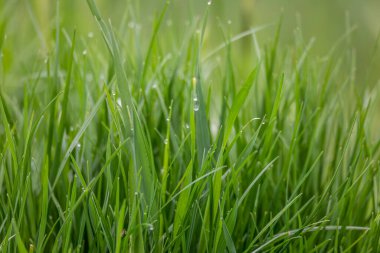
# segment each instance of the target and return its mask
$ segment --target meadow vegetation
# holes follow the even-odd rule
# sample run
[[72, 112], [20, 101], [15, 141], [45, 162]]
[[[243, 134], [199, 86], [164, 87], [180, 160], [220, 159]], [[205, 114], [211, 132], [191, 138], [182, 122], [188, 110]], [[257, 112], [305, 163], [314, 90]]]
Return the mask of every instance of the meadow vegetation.
[[[378, 84], [374, 83], [358, 87], [355, 52], [349, 48], [341, 49], [354, 31], [342, 32], [341, 39], [331, 42], [330, 50], [321, 57], [310, 54], [315, 40], [304, 38], [300, 29], [296, 30], [292, 44], [286, 48], [280, 45], [282, 17], [269, 24], [252, 27], [242, 33], [220, 23], [221, 40], [207, 45], [212, 4], [204, 3], [203, 12], [184, 24], [182, 33], [170, 29], [167, 17], [172, 11], [170, 2], [160, 4], [148, 33], [133, 21], [133, 10], [117, 24], [113, 24], [93, 0], [87, 0], [87, 7], [94, 18], [84, 21], [96, 24], [98, 30], [85, 35], [62, 26], [58, 19], [46, 28], [52, 35], [41, 52], [28, 46], [27, 63], [17, 67], [11, 64], [10, 42], [6, 37], [9, 3], [2, 2], [0, 35], [0, 252], [380, 252], [380, 142], [374, 130], [380, 126], [376, 106], [378, 99]], [[273, 34], [271, 41], [260, 41], [259, 34], [264, 31]], [[36, 38], [44, 35], [36, 22]], [[67, 15], [56, 5], [56, 15]], [[245, 51], [242, 47], [248, 43], [252, 49]], [[24, 4], [32, 14], [33, 8]]]

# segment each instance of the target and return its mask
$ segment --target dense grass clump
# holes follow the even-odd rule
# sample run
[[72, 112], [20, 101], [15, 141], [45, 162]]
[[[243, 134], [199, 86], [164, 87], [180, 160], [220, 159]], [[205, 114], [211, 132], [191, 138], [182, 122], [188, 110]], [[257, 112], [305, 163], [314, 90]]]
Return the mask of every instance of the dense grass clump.
[[[369, 92], [358, 86], [355, 77], [355, 57], [350, 52], [337, 57], [340, 40], [322, 59], [309, 55], [313, 42], [304, 41], [300, 33], [296, 33], [296, 43], [289, 48], [279, 47], [280, 24], [259, 27], [240, 34], [220, 28], [225, 38], [217, 48], [204, 45], [208, 30], [208, 5], [202, 15], [189, 23], [184, 37], [179, 37], [166, 28], [165, 32], [159, 32], [171, 6], [166, 3], [153, 22], [151, 36], [147, 37], [131, 23], [134, 29], [124, 30], [127, 20], [123, 20], [119, 30], [104, 18], [93, 0], [88, 0], [88, 5], [101, 32], [90, 35], [103, 40], [101, 45], [89, 43], [86, 35], [67, 30], [58, 22], [51, 28], [54, 35], [50, 40], [53, 49], [45, 60], [31, 57], [28, 69], [8, 69], [5, 57], [1, 57], [0, 121], [0, 252], [320, 252], [380, 252], [379, 140], [373, 138], [373, 120], [378, 116], [370, 104], [377, 99], [376, 87]], [[242, 54], [233, 49], [240, 39], [245, 39], [254, 45], [254, 50]], [[265, 29], [274, 32], [273, 40], [263, 46], [255, 35]], [[23, 89], [17, 96], [11, 92], [20, 87], [4, 89], [21, 82]], [[0, 34], [3, 39], [7, 27], [3, 25]]]

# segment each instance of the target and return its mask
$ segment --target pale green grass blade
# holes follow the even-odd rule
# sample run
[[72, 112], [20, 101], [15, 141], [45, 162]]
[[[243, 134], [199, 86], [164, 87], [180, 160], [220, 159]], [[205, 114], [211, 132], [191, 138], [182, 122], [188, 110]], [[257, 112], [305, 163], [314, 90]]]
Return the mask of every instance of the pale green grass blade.
[[91, 121], [95, 116], [104, 99], [104, 95], [102, 95], [93, 107], [85, 121], [83, 123], [80, 129], [71, 143], [64, 156], [59, 166], [54, 180], [52, 185], [51, 190], [55, 190], [54, 189], [57, 184], [61, 174], [63, 171], [67, 161], [75, 148], [78, 144], [85, 131], [91, 122]]

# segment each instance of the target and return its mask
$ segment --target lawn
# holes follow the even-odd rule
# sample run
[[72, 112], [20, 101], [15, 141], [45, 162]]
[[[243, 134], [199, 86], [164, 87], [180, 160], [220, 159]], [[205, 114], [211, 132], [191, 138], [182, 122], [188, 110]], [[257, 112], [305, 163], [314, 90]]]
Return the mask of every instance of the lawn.
[[318, 48], [318, 37], [304, 36], [302, 28], [295, 27], [292, 35], [284, 34], [289, 13], [283, 12], [268, 22], [252, 26], [247, 17], [240, 28], [235, 24], [236, 18], [248, 15], [241, 12], [232, 20], [223, 21], [220, 3], [196, 0], [196, 6], [186, 3], [160, 1], [150, 4], [137, 1], [82, 1], [79, 9], [70, 6], [74, 1], [0, 1], [0, 252], [380, 252], [380, 121], [379, 104], [378, 40], [368, 40], [355, 52], [355, 31], [362, 29], [349, 24], [336, 39], [327, 40], [328, 46]]

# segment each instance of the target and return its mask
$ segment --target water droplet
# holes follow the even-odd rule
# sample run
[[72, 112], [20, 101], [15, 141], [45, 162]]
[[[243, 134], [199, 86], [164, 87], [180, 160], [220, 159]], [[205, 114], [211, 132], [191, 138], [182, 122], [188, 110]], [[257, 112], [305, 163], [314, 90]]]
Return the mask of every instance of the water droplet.
[[138, 192], [137, 192], [134, 193], [136, 197], [138, 194]]
[[194, 111], [198, 111], [199, 109], [199, 104], [198, 99], [199, 98], [195, 97], [193, 99], [193, 105], [194, 109], [193, 107]]
[[129, 22], [128, 25], [128, 27], [132, 29], [135, 28], [136, 24], [133, 22]]
[[87, 188], [86, 187], [82, 187], [82, 192], [86, 192], [87, 190]]
[[185, 126], [186, 129], [189, 129], [190, 127], [188, 123], [186, 123]]
[[79, 143], [75, 146], [79, 149], [81, 148], [81, 144]]
[[197, 83], [197, 78], [195, 77], [192, 78], [192, 83], [193, 87], [195, 87]]
[[151, 223], [149, 226], [149, 230], [152, 231], [154, 230], [154, 227]]
[[168, 116], [166, 119], [167, 122], [170, 122], [170, 118]]
[[231, 22], [233, 21], [229, 20], [226, 22], [230, 25], [233, 23]]
[[117, 99], [117, 104], [121, 107], [122, 107], [122, 103], [120, 98]]
[[212, 0], [209, 0], [208, 3], [209, 7], [212, 3]]
[[121, 232], [121, 237], [124, 237], [126, 234], [126, 230], [123, 228]]
[[157, 89], [158, 88], [157, 83], [154, 83], [152, 86], [153, 89]]
[[116, 91], [113, 89], [111, 92], [113, 96], [116, 96]]
[[82, 55], [85, 55], [83, 56], [87, 55], [87, 50], [83, 50]]
[[168, 144], [168, 140], [167, 137], [164, 141], [164, 144], [167, 145]]
[[88, 38], [93, 38], [94, 37], [94, 33], [93, 32], [89, 32], [88, 34]]

